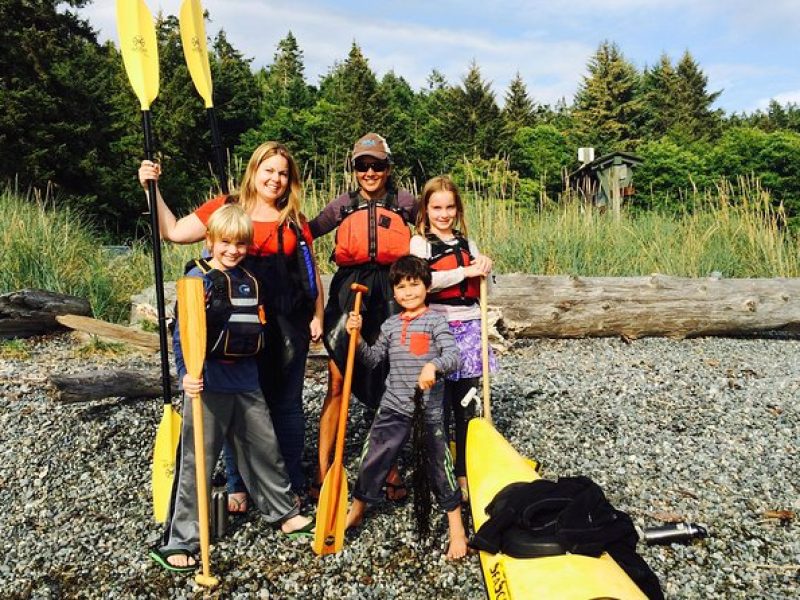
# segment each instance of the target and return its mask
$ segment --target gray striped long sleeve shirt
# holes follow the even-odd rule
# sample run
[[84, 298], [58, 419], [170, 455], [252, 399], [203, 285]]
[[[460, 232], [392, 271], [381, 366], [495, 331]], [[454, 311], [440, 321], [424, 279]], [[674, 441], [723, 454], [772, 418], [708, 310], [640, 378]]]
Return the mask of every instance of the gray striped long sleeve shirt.
[[[447, 322], [442, 315], [427, 310], [413, 319], [404, 318], [403, 314], [391, 316], [383, 324], [379, 335], [372, 347], [361, 340], [358, 347], [358, 356], [365, 366], [372, 368], [378, 365], [387, 356], [389, 361], [389, 372], [381, 404], [410, 417], [413, 413], [413, 394], [422, 367], [429, 362], [435, 365], [438, 373], [446, 374], [458, 368], [459, 352]], [[425, 393], [425, 403], [430, 406], [441, 406], [444, 385], [441, 379]]]

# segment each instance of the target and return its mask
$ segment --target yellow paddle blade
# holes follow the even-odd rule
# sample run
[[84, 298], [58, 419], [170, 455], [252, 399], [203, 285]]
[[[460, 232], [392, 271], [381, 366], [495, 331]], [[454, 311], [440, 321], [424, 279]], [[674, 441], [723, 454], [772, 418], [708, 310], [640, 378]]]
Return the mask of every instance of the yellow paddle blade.
[[312, 546], [313, 551], [318, 555], [334, 554], [342, 550], [344, 540], [348, 493], [347, 476], [344, 468], [342, 468], [338, 489], [334, 481], [334, 469], [330, 468], [324, 480], [320, 492], [316, 516], [315, 534]]
[[158, 50], [154, 23], [152, 15], [143, 0], [117, 0], [116, 4], [117, 26], [121, 51], [126, 72], [132, 87], [140, 102], [142, 110], [149, 110], [150, 105], [157, 96], [159, 89], [159, 77]]
[[212, 91], [212, 82], [207, 49], [207, 41], [204, 23], [203, 11], [199, 0], [183, 0], [180, 11], [180, 31], [184, 55], [192, 80], [200, 96], [204, 99], [206, 108], [213, 108]]
[[177, 304], [180, 339], [184, 360], [188, 374], [196, 378], [201, 377], [206, 353], [206, 324], [205, 299], [203, 279], [198, 277], [180, 277], [177, 282]]
[[163, 414], [156, 435], [153, 456], [152, 478], [153, 512], [155, 520], [160, 523], [166, 521], [174, 476], [176, 453], [181, 431], [182, 421], [180, 414], [176, 412], [171, 405], [165, 403]]

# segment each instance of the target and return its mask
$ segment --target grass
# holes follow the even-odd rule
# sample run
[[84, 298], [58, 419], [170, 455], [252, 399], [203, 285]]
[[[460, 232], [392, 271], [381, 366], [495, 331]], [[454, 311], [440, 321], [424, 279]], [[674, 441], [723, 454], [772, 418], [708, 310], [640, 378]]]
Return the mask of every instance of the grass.
[[[725, 277], [800, 277], [797, 235], [783, 226], [786, 220], [781, 207], [774, 207], [768, 193], [756, 181], [740, 180], [734, 184], [722, 182], [714, 194], [695, 195], [682, 214], [664, 214], [657, 211], [623, 211], [619, 221], [566, 195], [557, 202], [543, 195], [536, 199], [522, 199], [514, 181], [501, 171], [485, 176], [466, 177], [463, 191], [470, 234], [484, 253], [493, 258], [499, 273], [519, 272], [550, 275], [630, 276], [654, 273], [702, 278], [716, 272]], [[57, 202], [33, 193], [24, 198], [7, 189], [0, 192], [0, 292], [39, 288], [88, 298], [96, 317], [115, 322], [128, 321], [131, 295], [152, 284], [152, 259], [146, 243], [135, 243], [128, 254], [114, 257], [97, 244], [98, 233], [87, 216], [59, 206]], [[340, 179], [333, 176], [315, 186], [307, 180], [304, 213], [312, 216], [342, 191]], [[181, 246], [165, 243], [162, 248], [165, 281], [181, 276], [185, 263], [200, 253], [199, 245]], [[314, 245], [323, 272], [334, 270], [329, 258], [335, 236], [329, 234]]]
[[29, 359], [31, 355], [29, 343], [25, 340], [19, 339], [0, 340], [0, 359], [9, 360], [25, 360]]

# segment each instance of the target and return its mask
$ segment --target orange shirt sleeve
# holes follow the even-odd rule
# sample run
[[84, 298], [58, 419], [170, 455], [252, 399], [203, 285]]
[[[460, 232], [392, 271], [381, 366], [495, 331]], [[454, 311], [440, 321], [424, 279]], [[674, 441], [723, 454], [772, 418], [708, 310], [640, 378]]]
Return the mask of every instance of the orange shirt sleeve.
[[194, 213], [204, 225], [206, 225], [211, 215], [220, 207], [225, 203], [226, 196], [218, 196], [206, 202], [197, 208]]

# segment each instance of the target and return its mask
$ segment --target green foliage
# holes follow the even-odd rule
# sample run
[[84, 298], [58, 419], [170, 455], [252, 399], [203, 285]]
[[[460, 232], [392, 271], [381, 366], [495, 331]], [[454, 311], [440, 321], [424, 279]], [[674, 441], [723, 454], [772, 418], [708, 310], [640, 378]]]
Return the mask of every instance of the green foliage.
[[637, 140], [635, 124], [641, 120], [642, 101], [637, 92], [639, 85], [639, 74], [633, 65], [626, 60], [616, 44], [607, 41], [602, 43], [588, 65], [589, 74], [584, 77], [575, 98], [575, 110], [574, 114], [582, 145], [597, 147], [601, 154], [614, 150], [624, 150], [633, 148]]
[[707, 167], [701, 153], [696, 152], [693, 148], [680, 145], [668, 137], [659, 140], [646, 142], [637, 148], [637, 155], [643, 159], [643, 164], [635, 169], [634, 179], [637, 192], [633, 200], [635, 206], [646, 208], [654, 208], [676, 210], [688, 208], [688, 200], [697, 190], [705, 188], [709, 183], [706, 173]]
[[0, 340], [0, 359], [7, 360], [28, 360], [31, 356], [30, 344], [26, 340], [20, 339], [9, 339], [7, 340]]
[[534, 127], [523, 127], [516, 132], [512, 139], [510, 156], [512, 169], [518, 171], [521, 177], [536, 180], [546, 189], [549, 194], [555, 195], [563, 189], [563, 169], [572, 162], [573, 150], [566, 137], [554, 125], [538, 125]]

